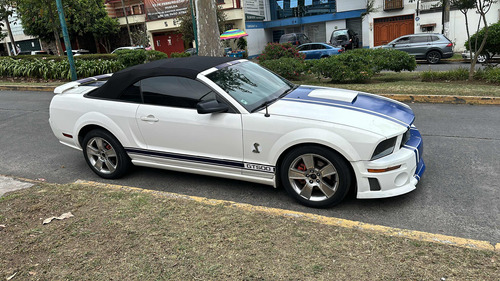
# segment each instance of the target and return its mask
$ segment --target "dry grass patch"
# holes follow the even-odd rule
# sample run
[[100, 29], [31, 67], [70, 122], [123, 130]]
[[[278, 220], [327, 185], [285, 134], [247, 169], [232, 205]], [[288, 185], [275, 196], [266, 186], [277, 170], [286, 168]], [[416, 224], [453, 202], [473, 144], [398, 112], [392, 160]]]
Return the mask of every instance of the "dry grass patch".
[[[4, 279], [17, 273], [13, 280], [39, 279], [44, 280], [289, 280], [439, 280], [444, 277], [448, 280], [498, 280], [500, 253], [466, 249], [387, 236], [313, 223], [296, 218], [280, 217], [268, 214], [248, 212], [223, 205], [211, 206], [183, 199], [175, 199], [132, 191], [114, 190], [78, 185], [51, 185], [43, 184], [0, 198], [0, 223], [6, 226], [0, 233], [0, 278]], [[42, 225], [42, 219], [70, 211], [75, 217]]]

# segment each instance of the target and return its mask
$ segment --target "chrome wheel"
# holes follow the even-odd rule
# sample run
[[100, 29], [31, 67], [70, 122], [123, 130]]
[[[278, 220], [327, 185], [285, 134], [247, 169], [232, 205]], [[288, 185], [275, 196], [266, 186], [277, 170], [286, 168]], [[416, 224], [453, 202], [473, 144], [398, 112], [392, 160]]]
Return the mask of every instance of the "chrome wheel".
[[339, 176], [335, 167], [329, 160], [322, 156], [317, 154], [310, 153], [301, 155], [295, 158], [290, 165], [288, 171], [288, 176], [290, 184], [296, 194], [309, 201], [324, 201], [334, 196], [338, 189], [339, 183]]
[[100, 137], [94, 137], [87, 142], [86, 151], [87, 156], [91, 166], [98, 172], [104, 174], [110, 174], [116, 171], [118, 163], [117, 153], [111, 144], [104, 139]]
[[483, 54], [479, 54], [481, 55], [478, 55], [477, 60], [477, 62], [482, 63], [486, 62], [488, 59], [487, 55]]

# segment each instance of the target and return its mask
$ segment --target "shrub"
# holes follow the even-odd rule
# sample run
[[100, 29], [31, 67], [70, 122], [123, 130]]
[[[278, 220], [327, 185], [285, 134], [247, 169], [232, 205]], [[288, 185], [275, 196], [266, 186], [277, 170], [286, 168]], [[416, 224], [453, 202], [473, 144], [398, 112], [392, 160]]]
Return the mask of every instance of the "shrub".
[[117, 55], [117, 60], [126, 67], [130, 67], [138, 64], [142, 64], [146, 61], [147, 57], [146, 52], [144, 49], [134, 49], [132, 50], [124, 49], [122, 50], [118, 50], [114, 53]]
[[469, 70], [464, 68], [460, 68], [456, 69], [447, 71], [424, 71], [420, 74], [422, 81], [426, 82], [437, 81], [464, 81], [468, 79], [469, 74]]
[[333, 82], [359, 82], [368, 80], [376, 73], [373, 59], [369, 56], [359, 54], [359, 52], [353, 52], [349, 51], [340, 55], [332, 56], [331, 57], [318, 60], [309, 64], [310, 70], [319, 77], [331, 78]]
[[475, 74], [474, 78], [484, 80], [490, 83], [500, 84], [500, 68], [490, 67], [486, 67], [488, 68], [478, 70]]
[[293, 58], [299, 60], [304, 60], [305, 55], [299, 52], [292, 44], [288, 43], [281, 44], [275, 43], [270, 43], [266, 45], [266, 46], [262, 54], [258, 58], [258, 62], [262, 62], [266, 60], [273, 60], [283, 58]]
[[[483, 52], [487, 52], [499, 54], [500, 52], [500, 20], [499, 22], [492, 24], [488, 27], [488, 36], [484, 48]], [[480, 31], [471, 36], [470, 40], [471, 40], [473, 50], [478, 49], [484, 37], [485, 31], [484, 27]], [[467, 40], [464, 45], [468, 51], [469, 49], [469, 41]], [[477, 40], [477, 47], [476, 44], [476, 38]]]
[[167, 54], [164, 53], [159, 51], [153, 50], [149, 50], [145, 52], [146, 56], [146, 62], [149, 62], [162, 59], [168, 58]]
[[306, 64], [301, 60], [293, 58], [282, 58], [278, 59], [270, 60], [265, 60], [260, 63], [263, 66], [281, 76], [288, 79], [296, 79], [306, 68]]
[[[57, 61], [51, 60], [33, 59], [25, 60], [3, 59], [0, 62], [0, 75], [5, 76], [51, 79], [63, 79], [68, 80], [71, 78], [71, 74], [68, 60]], [[124, 66], [119, 62], [115, 60], [76, 60], [75, 65], [77, 73], [77, 76], [81, 78], [86, 77], [115, 72], [124, 68]]]
[[171, 57], [174, 58], [185, 57], [189, 57], [190, 55], [189, 53], [181, 52], [183, 53], [173, 52], [175, 53], [171, 53]]

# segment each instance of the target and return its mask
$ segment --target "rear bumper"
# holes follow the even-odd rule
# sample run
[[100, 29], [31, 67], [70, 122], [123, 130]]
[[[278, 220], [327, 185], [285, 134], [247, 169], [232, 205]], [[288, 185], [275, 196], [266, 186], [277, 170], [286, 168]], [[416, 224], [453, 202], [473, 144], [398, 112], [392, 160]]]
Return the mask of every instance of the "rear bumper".
[[[378, 198], [386, 198], [401, 195], [415, 190], [417, 184], [420, 180], [425, 170], [425, 164], [422, 157], [423, 149], [423, 144], [421, 136], [418, 130], [414, 126], [411, 129], [411, 137], [403, 147], [389, 156], [372, 161], [363, 161], [352, 163], [355, 168], [358, 186], [357, 198], [361, 199]], [[368, 169], [383, 169], [391, 167], [399, 167], [399, 168], [387, 172], [377, 173], [368, 172]]]

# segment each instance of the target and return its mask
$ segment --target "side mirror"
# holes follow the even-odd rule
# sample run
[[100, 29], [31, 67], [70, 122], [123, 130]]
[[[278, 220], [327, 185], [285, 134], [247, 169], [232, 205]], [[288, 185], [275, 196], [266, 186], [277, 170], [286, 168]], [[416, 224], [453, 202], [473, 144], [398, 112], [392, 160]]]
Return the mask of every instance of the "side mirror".
[[394, 43], [392, 44], [391, 44], [393, 48], [397, 45]]
[[213, 99], [212, 100], [208, 100], [199, 102], [197, 105], [197, 111], [199, 114], [203, 114], [218, 113], [226, 112], [230, 109], [229, 108], [226, 104], [220, 103], [217, 100]]

